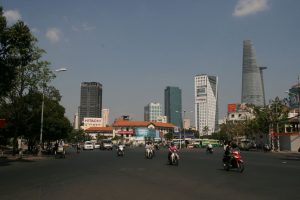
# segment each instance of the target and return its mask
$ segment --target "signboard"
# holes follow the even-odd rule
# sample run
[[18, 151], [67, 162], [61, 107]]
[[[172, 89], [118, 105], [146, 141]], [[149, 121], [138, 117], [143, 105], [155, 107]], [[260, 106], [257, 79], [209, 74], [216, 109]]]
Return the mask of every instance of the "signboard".
[[135, 131], [135, 136], [140, 137], [153, 137], [153, 139], [156, 135], [156, 133], [155, 129], [141, 128], [136, 128]]
[[228, 104], [227, 109], [228, 107], [228, 113], [235, 112], [237, 109], [237, 104], [233, 103], [229, 103], [231, 104]]
[[117, 132], [117, 134], [124, 135], [130, 135], [134, 134], [134, 131], [132, 130], [127, 131], [123, 130], [121, 130]]
[[204, 96], [206, 95], [206, 87], [200, 86], [202, 87], [197, 87], [197, 91], [196, 89], [197, 93], [197, 97]]
[[103, 127], [103, 119], [101, 118], [95, 118], [85, 117], [83, 120], [83, 126], [86, 127]]

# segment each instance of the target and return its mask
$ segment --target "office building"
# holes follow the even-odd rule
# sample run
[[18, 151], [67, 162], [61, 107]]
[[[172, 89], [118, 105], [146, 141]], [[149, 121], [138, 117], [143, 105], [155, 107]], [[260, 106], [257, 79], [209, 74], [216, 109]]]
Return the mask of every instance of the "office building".
[[218, 122], [218, 92], [217, 88], [218, 84], [218, 78], [215, 76], [209, 76], [205, 74], [195, 75], [194, 79], [195, 109], [195, 122], [196, 130], [198, 130], [201, 135], [210, 135], [217, 130]]
[[182, 122], [182, 100], [181, 89], [177, 87], [172, 87], [168, 86], [164, 91], [165, 111], [165, 116], [167, 116], [167, 118], [168, 122], [173, 124], [178, 127], [182, 128], [183, 123]]
[[81, 94], [80, 98], [79, 115], [80, 124], [81, 126], [85, 117], [97, 118], [101, 118], [102, 104], [102, 84], [101, 84], [97, 82], [82, 82], [81, 85]]
[[259, 67], [256, 62], [255, 50], [254, 49], [251, 41], [246, 39], [243, 43], [243, 59], [242, 80], [242, 92], [241, 103], [252, 104], [258, 106], [264, 106], [265, 104], [264, 82], [263, 79], [263, 70], [267, 68], [265, 67]]
[[157, 121], [158, 117], [162, 115], [162, 109], [160, 103], [151, 103], [153, 102], [150, 103], [146, 106], [144, 108], [144, 120], [147, 121]]
[[74, 116], [73, 123], [73, 128], [76, 130], [80, 129], [79, 128], [79, 116], [77, 112]]
[[102, 113], [103, 125], [105, 127], [109, 125], [109, 109], [102, 109]]

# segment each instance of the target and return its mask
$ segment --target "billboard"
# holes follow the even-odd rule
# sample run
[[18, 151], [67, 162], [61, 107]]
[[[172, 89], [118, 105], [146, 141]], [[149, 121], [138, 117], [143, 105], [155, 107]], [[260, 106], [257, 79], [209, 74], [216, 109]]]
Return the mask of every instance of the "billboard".
[[103, 127], [103, 119], [101, 118], [97, 118], [85, 117], [83, 120], [83, 126], [86, 127]]
[[134, 131], [132, 130], [127, 130], [129, 131], [123, 130], [121, 130], [117, 132], [118, 134], [123, 135], [130, 135], [134, 134]]
[[135, 131], [135, 136], [138, 137], [156, 137], [156, 131], [155, 129], [141, 128], [136, 128]]

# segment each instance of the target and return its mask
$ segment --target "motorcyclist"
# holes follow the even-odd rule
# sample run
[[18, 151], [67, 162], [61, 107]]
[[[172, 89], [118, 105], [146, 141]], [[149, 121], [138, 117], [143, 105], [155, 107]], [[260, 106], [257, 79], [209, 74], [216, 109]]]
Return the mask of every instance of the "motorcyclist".
[[117, 147], [117, 151], [124, 151], [124, 146], [120, 141]]
[[212, 152], [213, 148], [213, 147], [211, 143], [210, 142], [207, 146], [207, 152]]
[[171, 142], [171, 143], [168, 149], [169, 150], [168, 157], [169, 162], [171, 159], [171, 157], [172, 153], [177, 151], [177, 148], [175, 144], [173, 143], [175, 142]]
[[147, 153], [147, 149], [151, 150], [154, 156], [154, 147], [151, 142], [148, 141], [145, 146], [145, 153]]
[[229, 162], [231, 158], [231, 155], [232, 151], [231, 142], [229, 141], [225, 143], [224, 147], [224, 151], [223, 162]]
[[78, 142], [77, 141], [76, 147], [77, 153], [79, 153], [81, 149], [80, 143]]

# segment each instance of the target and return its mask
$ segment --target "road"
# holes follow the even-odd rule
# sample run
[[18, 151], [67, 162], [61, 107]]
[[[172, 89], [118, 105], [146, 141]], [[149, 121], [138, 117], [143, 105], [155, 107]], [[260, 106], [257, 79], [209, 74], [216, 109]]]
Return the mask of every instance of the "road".
[[183, 149], [180, 153], [180, 162], [178, 167], [167, 165], [167, 149], [162, 149], [156, 152], [156, 156], [152, 160], [144, 158], [143, 148], [127, 148], [124, 157], [116, 157], [116, 151], [86, 151], [76, 154], [72, 149], [68, 150], [68, 156], [64, 159], [58, 159], [50, 158], [42, 160], [4, 163], [0, 163], [0, 200], [17, 199], [25, 200], [70, 199], [99, 199], [108, 200], [113, 199], [117, 200], [154, 199], [238, 199], [300, 199], [300, 154], [282, 153], [241, 152], [245, 163], [245, 171], [241, 173], [234, 171], [223, 171], [221, 162], [222, 154], [222, 149], [215, 149], [214, 154], [206, 154], [203, 149]]

